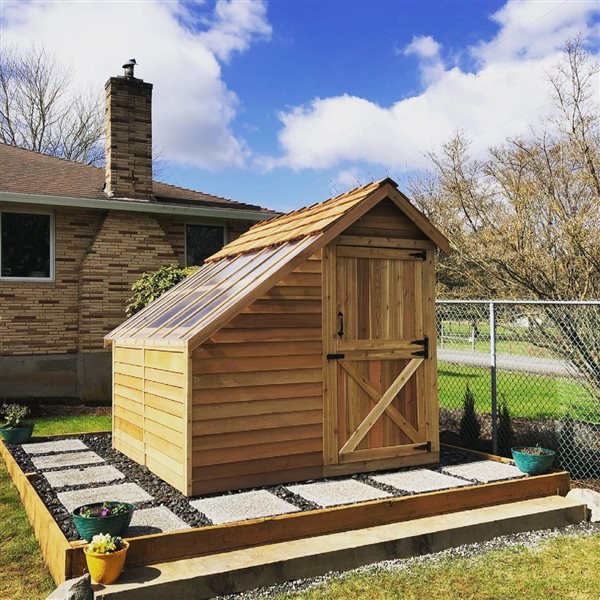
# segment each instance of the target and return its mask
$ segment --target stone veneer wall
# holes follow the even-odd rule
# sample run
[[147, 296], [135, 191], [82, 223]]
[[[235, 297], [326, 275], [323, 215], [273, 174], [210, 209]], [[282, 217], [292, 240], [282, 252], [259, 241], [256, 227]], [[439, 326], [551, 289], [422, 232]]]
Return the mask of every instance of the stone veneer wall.
[[93, 244], [82, 263], [80, 285], [79, 308], [79, 350], [88, 351], [103, 350], [103, 336], [125, 320], [125, 306], [127, 298], [131, 295], [131, 285], [144, 271], [152, 271], [163, 265], [177, 263], [178, 259], [154, 215], [111, 211], [107, 215]]
[[103, 212], [78, 209], [60, 209], [55, 211], [55, 282], [0, 281], [0, 355], [72, 353], [78, 350], [78, 324], [79, 282], [82, 263], [94, 240], [104, 216]]
[[[96, 400], [110, 400], [110, 352], [103, 351], [103, 336], [125, 319], [125, 303], [130, 294], [131, 284], [143, 273], [171, 263], [184, 263], [184, 226], [186, 222], [205, 221], [179, 217], [154, 216], [150, 214], [63, 208], [56, 208], [55, 213], [55, 282], [0, 281], [0, 397], [77, 397]], [[249, 224], [236, 222], [228, 225], [228, 239], [233, 239], [248, 228]]]

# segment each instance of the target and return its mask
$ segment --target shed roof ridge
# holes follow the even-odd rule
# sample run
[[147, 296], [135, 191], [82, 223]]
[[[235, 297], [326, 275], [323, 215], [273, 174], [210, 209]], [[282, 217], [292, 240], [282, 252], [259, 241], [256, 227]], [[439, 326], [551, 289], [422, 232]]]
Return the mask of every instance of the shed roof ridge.
[[[207, 259], [207, 262], [213, 262], [224, 258], [252, 252], [265, 247], [274, 247], [290, 241], [296, 240], [326, 231], [340, 218], [359, 203], [365, 200], [373, 193], [387, 184], [392, 184], [396, 189], [397, 185], [393, 180], [387, 178], [382, 180], [374, 181], [309, 207], [305, 207], [260, 223], [254, 226], [241, 236]], [[336, 207], [340, 214], [322, 215], [328, 211], [333, 211]], [[294, 234], [293, 226], [297, 220], [297, 228], [304, 231]], [[322, 226], [318, 227], [309, 227], [319, 222], [319, 216], [321, 216]], [[305, 220], [298, 219], [305, 214]], [[269, 237], [274, 237], [272, 241], [268, 243]]]

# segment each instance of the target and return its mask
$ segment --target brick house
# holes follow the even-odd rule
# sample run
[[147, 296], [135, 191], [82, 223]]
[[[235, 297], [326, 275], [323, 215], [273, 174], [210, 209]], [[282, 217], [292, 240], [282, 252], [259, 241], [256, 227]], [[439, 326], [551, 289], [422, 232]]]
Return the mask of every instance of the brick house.
[[273, 217], [273, 211], [152, 180], [151, 84], [133, 76], [132, 68], [122, 77], [111, 77], [106, 84], [106, 169], [101, 169], [0, 143], [0, 398], [37, 397], [76, 397], [92, 400], [110, 400], [110, 353], [103, 350], [103, 336], [125, 319], [124, 307], [133, 282], [144, 272], [169, 264], [196, 265], [261, 219]]

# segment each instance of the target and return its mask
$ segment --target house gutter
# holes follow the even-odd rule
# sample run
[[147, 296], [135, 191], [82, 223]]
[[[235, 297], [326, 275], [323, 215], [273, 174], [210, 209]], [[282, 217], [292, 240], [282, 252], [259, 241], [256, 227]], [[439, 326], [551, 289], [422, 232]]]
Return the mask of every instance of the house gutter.
[[46, 206], [58, 206], [104, 210], [114, 210], [160, 214], [182, 215], [225, 220], [260, 221], [270, 219], [279, 214], [275, 212], [271, 213], [242, 209], [236, 209], [194, 206], [180, 206], [173, 204], [164, 204], [153, 201], [79, 198], [15, 193], [0, 191], [0, 202], [8, 202], [20, 204], [32, 204]]

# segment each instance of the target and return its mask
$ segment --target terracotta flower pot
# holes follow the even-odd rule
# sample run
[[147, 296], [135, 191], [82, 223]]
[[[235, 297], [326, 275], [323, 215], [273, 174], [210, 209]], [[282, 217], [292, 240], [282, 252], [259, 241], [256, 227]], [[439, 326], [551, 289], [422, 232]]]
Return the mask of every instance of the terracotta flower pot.
[[125, 547], [116, 552], [105, 554], [101, 554], [88, 551], [88, 546], [84, 546], [84, 551], [88, 570], [93, 581], [99, 584], [110, 584], [115, 582], [120, 575], [123, 569], [129, 545], [128, 542], [123, 541]]

